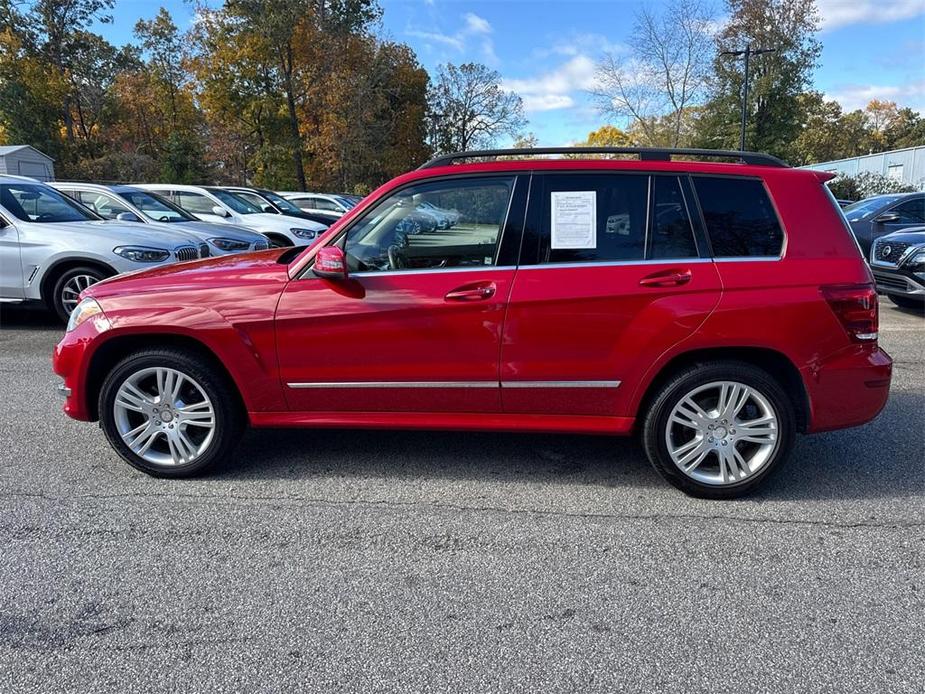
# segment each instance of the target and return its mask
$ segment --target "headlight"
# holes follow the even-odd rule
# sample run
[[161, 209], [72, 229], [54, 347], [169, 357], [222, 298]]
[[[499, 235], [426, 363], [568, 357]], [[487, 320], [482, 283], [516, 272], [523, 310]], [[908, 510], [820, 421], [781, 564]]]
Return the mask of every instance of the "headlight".
[[315, 239], [318, 234], [316, 231], [307, 229], [299, 228], [290, 228], [289, 231], [297, 237], [312, 240], [310, 239]]
[[135, 246], [121, 246], [113, 249], [114, 253], [133, 262], [148, 263], [154, 263], [163, 261], [170, 257], [170, 252], [163, 249]]
[[212, 238], [208, 240], [210, 244], [223, 251], [241, 251], [246, 250], [250, 247], [248, 242], [227, 238]]
[[903, 267], [915, 274], [918, 279], [925, 280], [925, 248], [921, 248], [913, 253], [909, 259], [903, 263]]
[[93, 299], [88, 297], [83, 299], [72, 311], [66, 328], [66, 332], [70, 332], [86, 321], [97, 316], [100, 318], [96, 319], [101, 322], [100, 329], [109, 329], [109, 322], [98, 303]]

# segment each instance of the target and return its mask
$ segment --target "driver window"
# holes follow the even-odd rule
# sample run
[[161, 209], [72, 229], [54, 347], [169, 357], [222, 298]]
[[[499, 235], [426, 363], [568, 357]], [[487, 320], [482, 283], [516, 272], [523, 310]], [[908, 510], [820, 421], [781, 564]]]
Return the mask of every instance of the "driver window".
[[349, 272], [381, 272], [488, 266], [494, 265], [498, 243], [505, 219], [514, 183], [513, 177], [459, 179], [434, 182], [407, 187], [385, 199], [348, 230], [345, 250]]

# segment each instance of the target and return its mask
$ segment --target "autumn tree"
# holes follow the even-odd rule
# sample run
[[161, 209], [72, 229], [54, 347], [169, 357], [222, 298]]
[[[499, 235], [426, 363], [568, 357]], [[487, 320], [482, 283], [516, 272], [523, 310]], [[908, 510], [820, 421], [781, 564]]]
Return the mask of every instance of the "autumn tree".
[[466, 63], [459, 66], [449, 63], [440, 67], [430, 90], [428, 99], [436, 124], [436, 136], [435, 149], [441, 152], [463, 151], [481, 147], [491, 147], [502, 134], [515, 138], [526, 123], [522, 100], [518, 95], [503, 88], [500, 74], [484, 65], [475, 63]]
[[630, 50], [627, 54], [608, 52], [597, 66], [597, 87], [592, 91], [602, 115], [628, 120], [647, 145], [680, 146], [683, 142], [686, 111], [704, 95], [710, 70], [712, 51], [710, 32], [711, 10], [702, 0], [670, 0], [663, 9], [657, 10], [645, 5], [638, 11], [629, 40]]

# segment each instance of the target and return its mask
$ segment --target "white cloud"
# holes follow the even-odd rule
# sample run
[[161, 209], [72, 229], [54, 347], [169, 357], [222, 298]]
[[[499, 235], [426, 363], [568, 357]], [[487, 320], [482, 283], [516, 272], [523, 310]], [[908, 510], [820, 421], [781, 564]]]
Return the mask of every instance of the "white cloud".
[[474, 34], [488, 34], [492, 33], [492, 28], [489, 22], [483, 18], [473, 13], [469, 12], [464, 15], [467, 31]]
[[465, 53], [470, 39], [478, 40], [483, 61], [490, 66], [496, 66], [500, 62], [496, 54], [492, 38], [493, 28], [487, 20], [470, 12], [462, 15], [463, 22], [461, 27], [453, 33], [443, 33], [435, 31], [409, 28], [405, 31], [406, 35], [421, 39], [430, 44], [436, 43], [450, 48], [459, 53]]
[[925, 13], [925, 0], [817, 0], [817, 6], [820, 16], [822, 30], [829, 31], [844, 26], [861, 23], [873, 24], [878, 23], [887, 23], [912, 18]]
[[925, 80], [896, 85], [844, 85], [826, 93], [826, 98], [837, 100], [845, 111], [849, 111], [865, 107], [869, 101], [875, 99], [879, 100], [894, 101], [901, 107], [907, 106], [918, 111], [925, 109]]
[[505, 88], [514, 91], [522, 97], [526, 111], [545, 111], [569, 108], [575, 105], [573, 93], [592, 89], [596, 83], [596, 62], [586, 55], [581, 54], [574, 56], [558, 67], [534, 77], [521, 79], [505, 79], [504, 84]]
[[611, 42], [606, 36], [594, 33], [578, 33], [574, 32], [557, 40], [550, 46], [536, 49], [533, 54], [539, 58], [544, 58], [552, 55], [575, 56], [582, 54], [596, 55], [602, 53], [622, 53], [628, 49], [625, 45]]

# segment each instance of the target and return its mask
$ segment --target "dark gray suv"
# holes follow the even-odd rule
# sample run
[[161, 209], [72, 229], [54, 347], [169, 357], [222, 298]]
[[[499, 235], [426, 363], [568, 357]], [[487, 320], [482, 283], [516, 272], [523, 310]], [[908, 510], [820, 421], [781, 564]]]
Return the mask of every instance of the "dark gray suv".
[[843, 212], [866, 258], [870, 257], [872, 243], [881, 236], [912, 226], [919, 226], [925, 224], [925, 192], [879, 195], [862, 200], [844, 208]]

